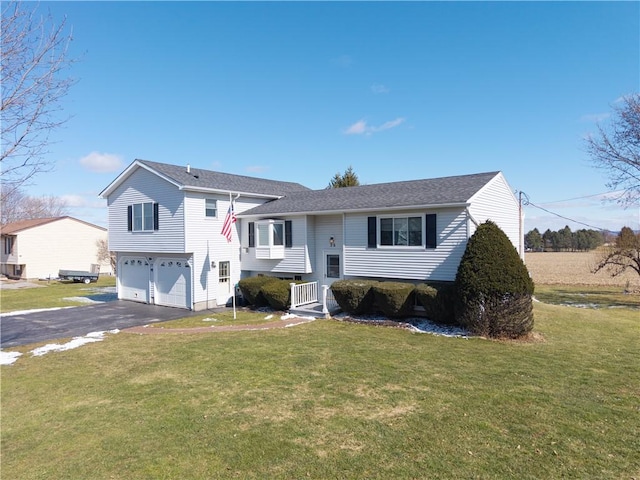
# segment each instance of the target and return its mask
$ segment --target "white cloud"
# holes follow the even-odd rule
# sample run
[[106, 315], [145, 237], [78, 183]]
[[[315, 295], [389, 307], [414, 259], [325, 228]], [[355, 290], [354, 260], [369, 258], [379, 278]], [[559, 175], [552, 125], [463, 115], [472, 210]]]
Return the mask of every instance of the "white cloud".
[[404, 123], [406, 119], [402, 117], [399, 117], [394, 120], [388, 121], [378, 126], [368, 125], [365, 120], [360, 120], [353, 124], [342, 132], [346, 135], [371, 135], [378, 132], [391, 129], [396, 127]]
[[121, 156], [116, 154], [104, 153], [94, 151], [79, 160], [80, 164], [85, 168], [93, 172], [102, 173], [116, 172], [122, 168], [123, 160]]
[[390, 92], [389, 88], [381, 84], [375, 84], [371, 86], [371, 91], [375, 94], [385, 94]]
[[580, 121], [584, 122], [588, 122], [597, 123], [602, 121], [605, 120], [610, 117], [610, 113], [596, 113], [592, 114], [587, 114], [583, 115], [580, 117]]

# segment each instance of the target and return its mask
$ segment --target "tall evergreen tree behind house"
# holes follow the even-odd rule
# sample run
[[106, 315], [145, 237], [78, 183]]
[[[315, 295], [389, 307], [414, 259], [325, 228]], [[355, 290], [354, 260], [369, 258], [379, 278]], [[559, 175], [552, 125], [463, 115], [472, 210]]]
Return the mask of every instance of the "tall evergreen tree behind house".
[[356, 186], [360, 185], [357, 175], [353, 170], [352, 166], [349, 166], [342, 175], [338, 171], [334, 176], [329, 183], [328, 188], [338, 188]]

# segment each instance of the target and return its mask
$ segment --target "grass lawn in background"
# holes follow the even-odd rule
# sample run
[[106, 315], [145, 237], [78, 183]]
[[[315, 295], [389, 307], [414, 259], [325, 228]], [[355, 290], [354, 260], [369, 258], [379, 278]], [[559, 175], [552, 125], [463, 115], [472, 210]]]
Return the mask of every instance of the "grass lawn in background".
[[2, 478], [81, 478], [85, 479], [238, 478], [520, 478], [640, 478], [640, 363], [638, 359], [640, 320], [636, 308], [586, 309], [535, 303], [536, 342], [511, 342], [441, 337], [404, 330], [325, 320], [280, 330], [168, 335], [136, 335], [120, 333], [74, 350], [35, 357], [25, 354], [12, 365], [2, 367]]
[[51, 308], [82, 305], [86, 302], [75, 300], [66, 300], [75, 297], [88, 297], [100, 295], [100, 290], [109, 287], [115, 287], [115, 276], [100, 276], [97, 282], [88, 284], [56, 281], [30, 281], [35, 286], [16, 289], [5, 288], [4, 283], [0, 291], [0, 313], [15, 311], [43, 308]]

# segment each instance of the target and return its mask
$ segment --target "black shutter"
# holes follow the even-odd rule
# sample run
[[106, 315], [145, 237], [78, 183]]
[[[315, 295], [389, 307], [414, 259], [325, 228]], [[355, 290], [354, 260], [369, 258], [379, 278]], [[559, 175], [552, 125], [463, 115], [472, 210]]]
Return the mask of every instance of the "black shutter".
[[285, 224], [285, 247], [291, 248], [292, 246], [292, 221], [286, 219]]
[[159, 204], [154, 202], [153, 207], [153, 228], [155, 231], [159, 230]]
[[377, 248], [377, 217], [368, 217], [368, 248]]
[[248, 225], [248, 237], [249, 247], [255, 247], [255, 222], [249, 222]]
[[437, 244], [436, 219], [437, 219], [436, 214], [426, 214], [426, 248], [436, 248]]
[[132, 226], [133, 206], [131, 205], [130, 204], [127, 208], [127, 229], [128, 231], [132, 231]]

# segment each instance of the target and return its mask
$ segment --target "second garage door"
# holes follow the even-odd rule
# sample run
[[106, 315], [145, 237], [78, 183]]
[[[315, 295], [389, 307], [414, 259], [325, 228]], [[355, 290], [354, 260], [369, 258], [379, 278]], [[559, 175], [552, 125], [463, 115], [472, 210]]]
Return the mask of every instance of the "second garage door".
[[191, 309], [191, 269], [187, 261], [181, 258], [159, 258], [156, 262], [155, 272], [156, 276], [155, 295], [155, 303], [160, 305]]

